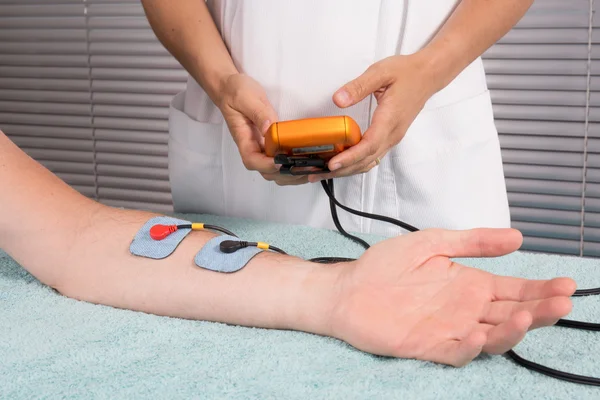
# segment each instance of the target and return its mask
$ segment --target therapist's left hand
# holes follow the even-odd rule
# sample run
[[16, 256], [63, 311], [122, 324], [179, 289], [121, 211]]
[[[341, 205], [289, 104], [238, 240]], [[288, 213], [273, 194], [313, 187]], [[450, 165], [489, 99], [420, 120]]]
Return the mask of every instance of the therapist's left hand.
[[373, 93], [377, 103], [371, 125], [365, 132], [361, 141], [356, 145], [332, 158], [328, 164], [331, 173], [310, 176], [309, 181], [314, 182], [328, 178], [348, 176], [367, 172], [377, 165], [376, 159], [382, 159], [388, 151], [402, 140], [411, 124], [420, 112], [428, 99], [439, 89], [439, 85], [432, 73], [426, 55], [419, 53], [413, 55], [388, 57], [370, 66], [362, 75], [346, 84], [333, 95], [333, 101], [338, 107], [345, 108], [354, 105]]

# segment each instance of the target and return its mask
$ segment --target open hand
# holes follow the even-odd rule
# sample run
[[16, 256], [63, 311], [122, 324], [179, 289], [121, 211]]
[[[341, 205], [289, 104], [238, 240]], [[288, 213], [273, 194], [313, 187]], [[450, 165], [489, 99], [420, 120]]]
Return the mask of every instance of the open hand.
[[333, 101], [338, 107], [346, 108], [357, 103], [373, 93], [377, 103], [370, 126], [364, 133], [362, 140], [356, 145], [332, 158], [328, 164], [331, 173], [311, 176], [309, 180], [314, 183], [319, 180], [365, 173], [377, 165], [376, 159], [382, 159], [389, 149], [399, 143], [429, 98], [440, 88], [427, 67], [429, 61], [420, 53], [407, 56], [392, 56], [371, 65], [362, 75], [346, 84], [334, 94]]
[[270, 125], [278, 120], [277, 114], [270, 103], [264, 90], [257, 81], [244, 74], [235, 74], [228, 77], [222, 89], [222, 96], [218, 105], [222, 113], [240, 153], [243, 162], [246, 169], [259, 172], [265, 180], [274, 181], [279, 185], [303, 184], [308, 181], [306, 176], [299, 177], [295, 176], [281, 175], [278, 166], [274, 164], [274, 159], [263, 154], [264, 144], [264, 135]]
[[482, 352], [497, 354], [506, 352], [522, 340], [529, 329], [551, 325], [570, 312], [572, 305], [569, 297], [576, 289], [575, 281], [565, 278], [538, 281], [499, 276], [452, 262], [449, 257], [485, 257], [505, 255], [521, 247], [522, 237], [519, 232], [511, 229], [477, 229], [468, 231], [427, 230], [384, 241], [374, 246], [353, 264], [340, 267], [339, 292], [337, 304], [332, 314], [332, 335], [341, 339], [362, 350], [380, 355], [427, 360], [457, 366], [464, 366]]

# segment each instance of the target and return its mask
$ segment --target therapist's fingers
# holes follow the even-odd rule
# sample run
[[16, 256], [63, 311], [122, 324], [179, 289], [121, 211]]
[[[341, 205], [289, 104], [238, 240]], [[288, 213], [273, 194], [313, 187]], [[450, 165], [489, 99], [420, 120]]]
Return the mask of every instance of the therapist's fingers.
[[367, 164], [368, 161], [363, 161], [358, 164], [329, 173], [323, 174], [317, 174], [309, 176], [309, 182], [314, 183], [323, 180], [336, 178], [355, 175], [365, 173], [367, 173], [378, 165], [376, 161], [372, 161]]
[[381, 88], [390, 85], [393, 78], [387, 66], [388, 64], [386, 59], [370, 66], [362, 75], [344, 85], [343, 87], [337, 90], [333, 96], [333, 101], [338, 107], [345, 108], [354, 105]]
[[253, 123], [255, 127], [259, 130], [261, 135], [264, 135], [270, 125], [278, 120], [277, 114], [272, 106], [267, 99], [248, 93], [249, 94], [237, 96], [234, 100], [233, 107], [241, 113]]
[[265, 155], [265, 154], [259, 151], [250, 151], [246, 152], [241, 148], [239, 148], [240, 154], [244, 165], [246, 169], [259, 172], [262, 174], [270, 174], [278, 172], [279, 166], [274, 163], [274, 159]]
[[227, 123], [233, 139], [237, 146], [244, 165], [246, 169], [257, 171], [263, 173], [273, 173], [278, 171], [279, 167], [274, 163], [274, 159], [265, 155], [262, 150], [261, 146], [257, 140], [256, 130], [252, 123], [240, 114], [228, 116]]
[[374, 116], [372, 124], [367, 130], [359, 143], [344, 151], [332, 158], [328, 163], [329, 169], [333, 172], [341, 171], [334, 176], [347, 176], [366, 171], [371, 167], [377, 164], [376, 162], [377, 158], [381, 159], [385, 155], [392, 145], [388, 139], [392, 132], [399, 127], [391, 113], [386, 111], [377, 111]]
[[308, 182], [307, 176], [303, 176], [283, 175], [277, 172], [278, 173], [266, 174], [261, 174], [265, 180], [275, 182], [277, 185], [282, 186], [300, 185]]

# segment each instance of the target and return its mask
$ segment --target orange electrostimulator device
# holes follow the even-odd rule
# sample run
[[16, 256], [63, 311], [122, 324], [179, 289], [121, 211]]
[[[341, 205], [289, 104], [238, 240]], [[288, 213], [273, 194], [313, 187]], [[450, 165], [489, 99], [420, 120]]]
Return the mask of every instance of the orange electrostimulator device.
[[357, 123], [351, 118], [347, 116], [334, 116], [327, 117], [293, 120], [272, 123], [265, 136], [265, 154], [275, 159], [275, 164], [281, 164], [280, 174], [301, 175], [329, 172], [327, 163], [332, 157], [348, 148], [357, 144], [361, 139], [361, 132]]

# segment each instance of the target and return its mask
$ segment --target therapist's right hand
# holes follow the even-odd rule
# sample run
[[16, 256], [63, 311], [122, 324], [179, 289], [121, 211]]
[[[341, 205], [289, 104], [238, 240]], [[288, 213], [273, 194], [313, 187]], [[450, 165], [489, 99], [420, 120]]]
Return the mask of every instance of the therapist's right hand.
[[274, 159], [265, 155], [263, 151], [264, 147], [264, 136], [270, 125], [278, 120], [277, 114], [270, 103], [264, 90], [258, 82], [245, 74], [234, 74], [227, 77], [222, 87], [218, 106], [222, 113], [238, 149], [244, 165], [249, 170], [259, 172], [265, 180], [273, 181], [279, 185], [295, 185], [309, 182], [306, 176], [298, 177], [279, 174], [279, 166], [274, 164]]

